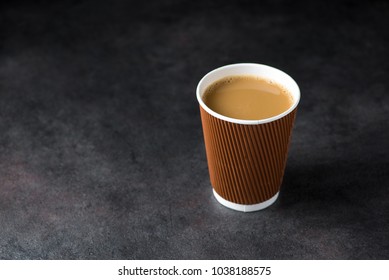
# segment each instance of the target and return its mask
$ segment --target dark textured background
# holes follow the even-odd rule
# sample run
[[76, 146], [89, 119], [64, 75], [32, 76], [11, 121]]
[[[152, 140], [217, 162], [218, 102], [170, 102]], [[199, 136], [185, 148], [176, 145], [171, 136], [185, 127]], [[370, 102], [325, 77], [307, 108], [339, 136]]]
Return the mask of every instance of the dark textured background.
[[[56, 3], [52, 1], [11, 1], [0, 6], [0, 259], [318, 259], [389, 259], [389, 127], [388, 123], [389, 103], [389, 4], [385, 1], [334, 2], [322, 1], [215, 1], [204, 3], [190, 0], [150, 2], [110, 1], [72, 1]], [[302, 96], [280, 198], [274, 205], [264, 211], [246, 214], [227, 209], [214, 200], [210, 186], [195, 88], [202, 76], [216, 67], [237, 62], [257, 62], [280, 68], [292, 76], [300, 85]]]

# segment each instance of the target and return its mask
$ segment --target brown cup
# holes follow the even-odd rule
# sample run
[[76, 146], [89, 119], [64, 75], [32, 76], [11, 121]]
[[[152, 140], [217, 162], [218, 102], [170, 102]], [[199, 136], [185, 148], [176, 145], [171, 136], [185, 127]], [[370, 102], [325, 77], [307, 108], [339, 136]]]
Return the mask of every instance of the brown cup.
[[[227, 207], [238, 211], [249, 212], [263, 209], [275, 202], [278, 196], [284, 173], [292, 130], [300, 97], [300, 91], [296, 82], [287, 74], [275, 68], [260, 64], [242, 63], [224, 66], [211, 71], [201, 79], [197, 87], [197, 98], [199, 103], [207, 158], [211, 184], [213, 188], [214, 195], [218, 202]], [[215, 112], [205, 105], [202, 99], [205, 89], [214, 82], [227, 76], [234, 75], [254, 75], [271, 80], [285, 87], [291, 94], [293, 98], [293, 105], [284, 112], [270, 118], [258, 120], [243, 120], [226, 117]]]

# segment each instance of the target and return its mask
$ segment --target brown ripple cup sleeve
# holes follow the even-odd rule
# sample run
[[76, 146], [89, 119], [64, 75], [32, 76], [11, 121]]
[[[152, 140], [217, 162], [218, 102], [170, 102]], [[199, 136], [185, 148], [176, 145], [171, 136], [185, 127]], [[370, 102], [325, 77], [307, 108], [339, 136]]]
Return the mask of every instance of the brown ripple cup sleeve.
[[[278, 197], [283, 178], [293, 126], [300, 97], [300, 91], [296, 82], [288, 75], [280, 70], [266, 65], [250, 63], [241, 63], [220, 67], [210, 72], [202, 78], [197, 87], [197, 98], [200, 105], [200, 109], [203, 132], [210, 179], [214, 195], [218, 202], [227, 207], [238, 211], [249, 212], [263, 209], [274, 203]], [[213, 83], [223, 78], [236, 75], [252, 75], [271, 80], [285, 87], [292, 96], [293, 100], [292, 105], [285, 112], [267, 119], [255, 120], [240, 120], [221, 115], [207, 107], [202, 98], [207, 87]]]

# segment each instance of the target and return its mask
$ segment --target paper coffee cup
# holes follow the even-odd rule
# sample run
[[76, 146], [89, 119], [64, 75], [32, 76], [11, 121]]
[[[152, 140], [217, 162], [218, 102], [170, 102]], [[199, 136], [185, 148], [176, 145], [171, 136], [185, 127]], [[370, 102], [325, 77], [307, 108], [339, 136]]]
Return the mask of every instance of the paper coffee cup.
[[[277, 200], [284, 173], [292, 130], [300, 97], [300, 91], [296, 82], [287, 74], [275, 68], [260, 64], [242, 63], [224, 66], [211, 71], [201, 79], [197, 87], [197, 98], [200, 105], [200, 111], [210, 179], [214, 195], [219, 202], [225, 206], [240, 211], [247, 212], [260, 210], [269, 206]], [[202, 97], [207, 87], [216, 81], [228, 76], [235, 75], [253, 75], [271, 80], [286, 88], [292, 96], [293, 100], [292, 106], [284, 112], [270, 118], [258, 120], [240, 120], [221, 115], [210, 109], [203, 101]]]

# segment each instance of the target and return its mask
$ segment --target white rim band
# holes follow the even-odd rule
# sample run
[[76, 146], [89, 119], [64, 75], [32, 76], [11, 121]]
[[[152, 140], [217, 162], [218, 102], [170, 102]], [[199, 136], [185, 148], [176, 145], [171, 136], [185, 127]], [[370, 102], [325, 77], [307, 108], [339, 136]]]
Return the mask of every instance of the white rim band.
[[231, 209], [243, 212], [251, 212], [261, 210], [273, 204], [277, 199], [279, 195], [278, 191], [274, 196], [267, 200], [263, 202], [256, 204], [247, 205], [234, 203], [223, 198], [213, 189], [213, 193], [217, 201], [221, 204]]
[[[276, 68], [262, 64], [248, 63], [238, 63], [220, 67], [206, 74], [200, 81], [197, 87], [196, 92], [197, 99], [201, 107], [211, 115], [219, 119], [234, 123], [250, 125], [254, 125], [271, 122], [281, 118], [294, 110], [298, 105], [300, 98], [300, 90], [296, 82], [286, 73]], [[209, 85], [218, 80], [227, 76], [232, 76], [234, 75], [255, 75], [275, 81], [289, 90], [293, 97], [294, 103], [288, 110], [278, 115], [266, 119], [256, 120], [244, 120], [231, 118], [217, 113], [209, 108], [202, 99], [203, 92]]]

